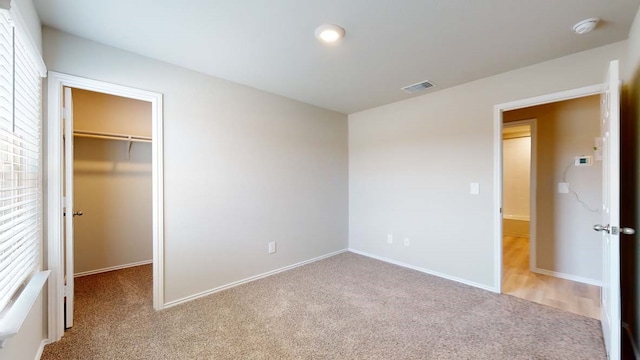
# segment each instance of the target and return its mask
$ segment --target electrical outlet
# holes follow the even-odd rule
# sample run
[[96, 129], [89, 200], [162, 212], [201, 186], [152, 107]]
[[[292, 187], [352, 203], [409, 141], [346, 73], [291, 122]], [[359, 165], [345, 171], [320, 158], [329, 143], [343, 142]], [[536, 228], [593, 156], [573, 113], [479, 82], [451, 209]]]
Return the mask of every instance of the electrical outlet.
[[392, 234], [388, 234], [387, 237], [387, 243], [389, 244], [393, 244], [393, 236]]
[[410, 242], [409, 238], [405, 238], [404, 241], [404, 245], [406, 246], [410, 246]]
[[276, 242], [274, 241], [268, 243], [268, 253], [275, 253], [276, 251]]

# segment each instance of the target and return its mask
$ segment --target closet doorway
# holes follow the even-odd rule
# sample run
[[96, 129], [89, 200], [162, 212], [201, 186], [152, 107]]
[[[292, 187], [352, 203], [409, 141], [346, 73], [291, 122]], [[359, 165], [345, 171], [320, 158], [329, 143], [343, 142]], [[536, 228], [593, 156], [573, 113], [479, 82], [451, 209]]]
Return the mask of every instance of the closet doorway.
[[[49, 179], [47, 186], [47, 259], [54, 274], [49, 282], [49, 332], [51, 341], [57, 341], [63, 336], [65, 328], [73, 327], [76, 290], [85, 297], [93, 292], [86, 285], [114, 272], [136, 272], [136, 277], [145, 279], [138, 290], [129, 283], [117, 284], [111, 282], [93, 286], [118, 291], [146, 292], [149, 300], [146, 305], [160, 311], [163, 307], [163, 249], [162, 94], [51, 72], [48, 77], [49, 96], [47, 138], [47, 155]], [[75, 289], [76, 278], [82, 288]]]
[[143, 101], [85, 90], [72, 88], [73, 108], [73, 194], [75, 215], [74, 228], [74, 278], [131, 267], [152, 264], [152, 199], [151, 104]]

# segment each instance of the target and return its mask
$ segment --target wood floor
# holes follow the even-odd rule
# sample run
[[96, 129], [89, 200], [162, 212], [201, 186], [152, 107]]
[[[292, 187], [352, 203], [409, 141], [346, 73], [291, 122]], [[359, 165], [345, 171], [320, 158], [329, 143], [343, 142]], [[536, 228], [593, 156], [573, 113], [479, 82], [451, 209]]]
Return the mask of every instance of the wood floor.
[[529, 258], [529, 238], [505, 236], [503, 240], [503, 293], [570, 312], [586, 316], [591, 318], [600, 319], [600, 287], [534, 273], [530, 271]]

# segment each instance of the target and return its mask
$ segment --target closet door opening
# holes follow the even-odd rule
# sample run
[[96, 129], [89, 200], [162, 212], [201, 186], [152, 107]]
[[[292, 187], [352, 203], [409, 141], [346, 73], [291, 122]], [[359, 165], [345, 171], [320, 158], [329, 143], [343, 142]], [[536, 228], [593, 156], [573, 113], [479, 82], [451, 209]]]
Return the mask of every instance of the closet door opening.
[[[67, 315], [66, 328], [71, 327], [74, 322], [89, 323], [112, 311], [141, 311], [138, 307], [153, 308], [153, 208], [152, 183], [152, 104], [148, 102], [76, 88], [71, 88], [64, 93], [73, 99], [72, 104], [72, 131], [68, 131], [65, 142], [72, 140], [72, 158], [65, 154], [73, 170], [71, 179], [73, 200], [73, 233], [68, 235], [68, 253], [73, 255], [67, 261], [67, 287], [73, 290], [73, 298], [67, 297]], [[119, 309], [126, 297], [127, 306], [137, 308]], [[69, 281], [70, 270], [73, 275], [73, 282]]]
[[[87, 326], [108, 326], [109, 316], [128, 316], [139, 311], [163, 310], [164, 306], [164, 224], [163, 117], [163, 97], [160, 93], [49, 71], [47, 81], [46, 157], [47, 165], [46, 202], [46, 252], [47, 265], [52, 271], [48, 284], [48, 322], [47, 330], [49, 341], [54, 342], [62, 338], [66, 328], [82, 322]], [[78, 181], [83, 184], [82, 176], [91, 176], [124, 174], [132, 178], [148, 176], [148, 165], [141, 161], [140, 145], [151, 147], [151, 243], [151, 256], [115, 262], [117, 256], [134, 254], [137, 248], [131, 241], [113, 251], [103, 243], [96, 242], [96, 237], [113, 236], [119, 228], [104, 225], [89, 232], [90, 240], [99, 251], [93, 261], [84, 261], [80, 247], [76, 253], [73, 228], [77, 226], [81, 229], [97, 214], [107, 218], [106, 207], [94, 211], [91, 204], [85, 204], [79, 194], [80, 204], [74, 204], [75, 186], [70, 186], [76, 175], [74, 152], [70, 150], [81, 137], [85, 140], [115, 141], [127, 149], [118, 149], [118, 158], [107, 157], [104, 153], [99, 157], [90, 159], [91, 152], [112, 148], [117, 145], [89, 144], [89, 149], [77, 155], [84, 163]], [[151, 274], [133, 276], [142, 283], [139, 287], [121, 278], [102, 282], [103, 286], [87, 290], [84, 286], [74, 287], [77, 274], [79, 283], [127, 270], [135, 270], [145, 266], [152, 269]], [[113, 98], [132, 104], [150, 107], [138, 121], [129, 119], [136, 110], [109, 103]], [[87, 317], [74, 319], [74, 298], [77, 293], [85, 298], [77, 304]], [[90, 107], [89, 117], [83, 116], [84, 95], [99, 97]], [[101, 181], [91, 181], [90, 197], [105, 191], [98, 186]], [[146, 212], [136, 211], [130, 217], [143, 224], [142, 216], [149, 216]], [[136, 207], [131, 202], [118, 206], [118, 214]], [[110, 302], [106, 309], [94, 306], [97, 299]], [[123, 225], [127, 239], [132, 239], [133, 228]], [[115, 299], [112, 295], [131, 295], [135, 297]], [[134, 125], [144, 127], [144, 133], [135, 131]], [[79, 151], [85, 148], [87, 144], [77, 144]], [[123, 218], [119, 215], [108, 220]], [[126, 100], [141, 101], [133, 103]]]

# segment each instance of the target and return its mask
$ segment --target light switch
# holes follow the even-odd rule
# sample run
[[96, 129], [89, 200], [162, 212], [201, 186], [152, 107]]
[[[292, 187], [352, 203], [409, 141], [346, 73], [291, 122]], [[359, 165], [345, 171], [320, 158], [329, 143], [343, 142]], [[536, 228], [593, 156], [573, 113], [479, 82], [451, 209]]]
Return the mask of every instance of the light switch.
[[477, 183], [473, 182], [475, 183], [470, 183], [470, 194], [474, 195], [478, 195], [480, 192], [480, 190], [479, 183]]
[[562, 183], [558, 183], [558, 193], [569, 193], [569, 185], [570, 184], [561, 182]]

